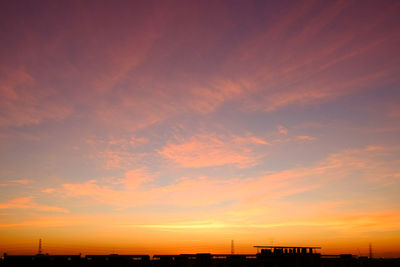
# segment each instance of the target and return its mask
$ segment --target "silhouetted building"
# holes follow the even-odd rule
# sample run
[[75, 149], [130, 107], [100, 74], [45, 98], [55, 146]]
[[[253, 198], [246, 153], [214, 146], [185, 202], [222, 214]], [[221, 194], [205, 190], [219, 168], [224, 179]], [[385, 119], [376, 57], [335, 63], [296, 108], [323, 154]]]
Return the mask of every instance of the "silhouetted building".
[[3, 262], [4, 266], [28, 266], [26, 267], [33, 266], [61, 266], [59, 267], [68, 266], [80, 266], [82, 262], [82, 259], [80, 255], [50, 255], [46, 254], [26, 255], [9, 255], [5, 253], [3, 258]]
[[111, 266], [115, 267], [119, 266], [123, 267], [132, 266], [150, 266], [150, 257], [147, 255], [124, 255], [113, 254], [109, 255], [86, 255], [85, 259], [86, 265], [87, 266]]
[[330, 255], [322, 255], [316, 251], [321, 248], [319, 247], [256, 246], [257, 249], [262, 249], [256, 254], [216, 254], [204, 253], [190, 254], [168, 255], [154, 255], [151, 259], [149, 255], [120, 255], [116, 254], [104, 255], [87, 255], [83, 258], [79, 255], [50, 255], [46, 254], [26, 255], [9, 255], [5, 253], [3, 258], [0, 262], [0, 266], [11, 267], [18, 266], [31, 267], [48, 267], [53, 266], [62, 267], [66, 266], [99, 267], [126, 267], [130, 266], [163, 267], [169, 266], [184, 267], [400, 267], [400, 259], [382, 259], [363, 257], [358, 258], [350, 254]]

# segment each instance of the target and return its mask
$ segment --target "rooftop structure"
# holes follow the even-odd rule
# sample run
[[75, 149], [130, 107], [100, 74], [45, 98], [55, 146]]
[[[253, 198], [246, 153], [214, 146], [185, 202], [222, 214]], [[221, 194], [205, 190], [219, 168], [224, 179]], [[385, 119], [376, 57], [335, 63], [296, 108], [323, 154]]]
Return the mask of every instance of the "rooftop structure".
[[254, 248], [257, 248], [257, 252], [260, 248], [262, 254], [274, 253], [275, 254], [313, 254], [317, 249], [321, 249], [321, 247], [303, 246], [254, 246]]

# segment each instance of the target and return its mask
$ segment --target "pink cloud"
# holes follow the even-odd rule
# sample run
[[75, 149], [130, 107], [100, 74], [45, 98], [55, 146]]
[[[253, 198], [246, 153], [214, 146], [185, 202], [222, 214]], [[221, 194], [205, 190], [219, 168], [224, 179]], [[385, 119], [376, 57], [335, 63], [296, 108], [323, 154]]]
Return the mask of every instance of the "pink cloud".
[[20, 198], [15, 198], [8, 202], [4, 203], [0, 203], [0, 209], [26, 209], [39, 211], [50, 212], [57, 212], [68, 213], [69, 211], [63, 208], [52, 206], [39, 204], [33, 201], [33, 197], [22, 197]]
[[139, 160], [143, 157], [144, 154], [137, 154], [126, 151], [111, 150], [107, 149], [107, 150], [99, 152], [97, 155], [91, 156], [91, 158], [98, 159], [102, 161], [102, 165], [104, 169], [108, 170], [115, 169], [127, 169], [131, 168], [137, 164]]
[[[282, 16], [268, 24], [252, 23], [253, 29], [242, 41], [229, 44], [229, 53], [206, 64], [219, 66], [216, 72], [210, 73], [204, 70], [190, 72], [185, 70], [203, 61], [208, 55], [221, 54], [221, 33], [229, 32], [236, 27], [223, 4], [215, 4], [209, 17], [205, 20], [195, 7], [186, 6], [184, 10], [163, 6], [150, 8], [140, 15], [140, 23], [132, 23], [130, 27], [123, 27], [115, 22], [101, 28], [106, 7], [101, 5], [95, 8], [98, 13], [89, 12], [85, 4], [73, 8], [74, 21], [59, 26], [68, 30], [40, 38], [32, 33], [29, 27], [11, 25], [15, 31], [22, 33], [16, 47], [23, 60], [14, 63], [19, 67], [10, 70], [7, 63], [3, 64], [1, 71], [5, 73], [0, 92], [3, 115], [0, 120], [1, 125], [25, 125], [42, 123], [48, 120], [61, 120], [73, 115], [85, 117], [98, 125], [133, 131], [145, 128], [170, 118], [189, 113], [205, 115], [215, 111], [225, 103], [232, 101], [238, 108], [271, 112], [292, 105], [311, 105], [332, 100], [373, 87], [380, 87], [393, 81], [398, 73], [395, 61], [385, 61], [391, 47], [398, 41], [395, 28], [386, 28], [384, 36], [380, 30], [396, 13], [398, 6], [384, 5], [377, 10], [371, 8], [362, 9], [357, 16], [352, 16], [352, 4], [347, 1], [331, 3], [323, 7], [315, 6], [312, 1], [303, 1], [286, 8]], [[42, 60], [66, 62], [55, 66], [43, 74], [40, 70]], [[121, 11], [118, 15], [121, 21], [132, 22], [133, 16], [127, 11]], [[176, 64], [171, 64], [170, 59], [178, 54], [186, 55], [185, 60]], [[69, 40], [76, 40], [77, 51], [72, 51], [67, 44]], [[180, 19], [186, 21], [188, 25], [181, 25], [178, 32], [173, 26]], [[333, 23], [341, 31], [325, 31]], [[353, 23], [338, 17], [348, 14]], [[84, 115], [74, 107], [82, 106], [86, 110]], [[369, 16], [371, 10], [375, 10], [375, 16]], [[298, 25], [298, 30], [293, 31], [293, 25]], [[201, 38], [197, 35], [196, 31], [202, 32]], [[31, 43], [28, 50], [25, 43]], [[215, 23], [222, 20], [227, 23]], [[42, 48], [47, 53], [41, 54]]]
[[[171, 213], [154, 212], [150, 209], [144, 214], [135, 214], [135, 224], [127, 218], [118, 222], [129, 227], [141, 227], [145, 225], [156, 228], [179, 229], [179, 224], [194, 228], [237, 227], [242, 229], [259, 228], [314, 226], [346, 233], [349, 229], [353, 228], [360, 232], [378, 229], [379, 223], [384, 223], [383, 231], [396, 228], [393, 223], [397, 215], [389, 217], [395, 211], [389, 211], [392, 207], [377, 195], [370, 195], [366, 198], [354, 198], [341, 190], [336, 190], [344, 185], [355, 187], [369, 185], [378, 187], [391, 180], [392, 185], [398, 184], [398, 158], [392, 156], [399, 152], [399, 148], [371, 146], [365, 148], [344, 150], [331, 154], [324, 159], [308, 166], [297, 167], [281, 171], [271, 172], [244, 178], [219, 179], [205, 176], [189, 177], [182, 177], [165, 185], [158, 184], [159, 175], [142, 168], [129, 171], [120, 179], [100, 179], [74, 184], [65, 184], [48, 192], [54, 197], [62, 197], [66, 199], [79, 199], [84, 205], [101, 204], [108, 205], [120, 210], [131, 207], [154, 206], [191, 207], [193, 212], [181, 212], [178, 207], [171, 218]], [[205, 213], [198, 211], [198, 207], [214, 207]], [[318, 194], [324, 192], [324, 197], [316, 199], [312, 197], [314, 192]], [[387, 207], [389, 218], [378, 214], [387, 214], [380, 207]], [[296, 196], [306, 194], [311, 199]], [[152, 217], [148, 214], [158, 214]]]
[[277, 126], [279, 133], [284, 134], [284, 135], [288, 134], [288, 132], [287, 128], [286, 128], [282, 125], [278, 125], [280, 126]]
[[308, 141], [312, 141], [316, 139], [316, 138], [311, 136], [305, 135], [300, 135], [302, 136], [297, 136], [296, 138], [297, 140]]
[[45, 189], [44, 189], [40, 192], [49, 193], [49, 194], [54, 192], [57, 190], [54, 188], [47, 188]]
[[213, 83], [209, 88], [198, 88], [194, 87], [192, 91], [193, 91], [193, 97], [190, 101], [188, 107], [193, 108], [197, 111], [201, 113], [209, 113], [213, 111], [223, 103], [239, 96], [245, 92], [245, 85], [240, 83], [236, 83], [230, 80], [222, 80]]
[[141, 186], [143, 184], [148, 183], [153, 181], [153, 178], [147, 173], [145, 169], [141, 168], [142, 169], [131, 170], [125, 173], [125, 178], [119, 181], [125, 186], [126, 190], [134, 190]]
[[[257, 198], [275, 198], [310, 190], [310, 185], [299, 185], [294, 188], [291, 188], [293, 182], [297, 183], [297, 176], [292, 173], [283, 174], [283, 176], [270, 176], [253, 178], [221, 180], [204, 177], [196, 178], [187, 178], [179, 179], [175, 182], [169, 185], [159, 186], [154, 185], [155, 177], [151, 175], [144, 169], [136, 169], [126, 172], [124, 178], [112, 182], [104, 180], [103, 181], [91, 180], [85, 183], [77, 184], [63, 184], [61, 188], [53, 188], [42, 191], [56, 196], [61, 195], [70, 198], [80, 198], [93, 199], [99, 202], [123, 208], [150, 204], [157, 205], [204, 206], [216, 204], [224, 201], [233, 200], [232, 196], [239, 201], [248, 201]], [[208, 198], [203, 198], [205, 194]]]
[[[233, 47], [232, 57], [226, 57], [220, 63], [225, 72], [194, 77], [179, 73], [179, 65], [173, 72], [173, 78], [156, 81], [152, 72], [139, 69], [148, 61], [158, 41], [163, 40], [171, 31], [166, 25], [178, 16], [186, 16], [174, 12], [170, 14], [156, 8], [146, 13], [140, 26], [131, 27], [127, 30], [112, 24], [107, 30], [123, 36], [119, 41], [99, 42], [107, 36], [97, 25], [99, 18], [97, 14], [87, 14], [85, 8], [78, 12], [76, 30], [57, 37], [57, 42], [50, 40], [45, 43], [49, 57], [57, 57], [64, 48], [62, 40], [83, 39], [80, 53], [85, 57], [78, 65], [56, 66], [66, 79], [85, 88], [85, 93], [79, 88], [69, 90], [72, 99], [89, 110], [88, 117], [100, 124], [127, 130], [138, 130], [160, 122], [168, 118], [191, 112], [207, 114], [217, 110], [224, 102], [233, 101], [243, 108], [271, 112], [290, 105], [308, 105], [332, 100], [374, 86], [380, 86], [392, 81], [397, 67], [389, 64], [383, 70], [376, 64], [368, 64], [368, 70], [357, 72], [363, 59], [379, 61], [386, 46], [394, 40], [383, 38], [376, 29], [394, 14], [393, 10], [382, 9], [379, 15], [370, 20], [357, 16], [356, 25], [347, 22], [339, 39], [335, 32], [327, 33], [323, 30], [350, 6], [347, 2], [337, 2], [318, 10], [315, 16], [308, 16], [313, 9], [312, 1], [305, 1], [290, 7], [282, 18], [266, 28], [255, 28], [246, 40]], [[16, 125], [37, 124], [49, 120], [60, 120], [74, 114], [74, 108], [65, 101], [62, 91], [54, 91], [48, 83], [43, 90], [35, 90], [43, 81], [43, 77], [31, 74], [29, 67], [6, 71], [6, 78], [0, 90], [3, 100], [2, 105], [5, 115], [0, 122], [4, 125]], [[219, 39], [218, 30], [211, 29], [206, 32], [208, 43], [199, 48], [201, 53], [215, 52], [217, 48], [211, 44]], [[183, 40], [177, 40], [168, 51], [159, 51], [157, 65], [166, 66], [168, 55], [180, 51]], [[24, 51], [25, 56], [33, 57], [42, 45], [42, 41], [31, 37], [31, 49]], [[193, 18], [182, 31], [186, 33], [193, 33], [193, 27], [202, 28]], [[293, 24], [301, 21], [301, 29], [285, 39]], [[354, 36], [359, 23], [371, 32], [362, 31], [360, 40]], [[188, 42], [198, 41], [198, 35], [187, 35]], [[193, 12], [192, 17], [199, 16], [194, 9], [188, 8], [187, 12]], [[143, 94], [145, 88], [151, 88], [152, 95]], [[133, 90], [124, 90], [119, 87], [122, 83]], [[229, 29], [230, 25], [221, 25], [220, 30]], [[325, 42], [319, 38], [321, 32], [325, 33]], [[187, 60], [195, 61], [199, 59], [194, 57]], [[246, 72], [239, 66], [246, 66]], [[85, 16], [93, 18], [88, 21]]]
[[4, 186], [17, 185], [15, 184], [20, 185], [27, 185], [33, 182], [32, 180], [26, 179], [16, 179], [14, 180], [10, 180], [6, 183], [1, 184], [0, 186]]
[[[235, 57], [227, 61], [226, 68], [239, 72], [234, 76], [253, 84], [244, 97], [243, 104], [244, 109], [259, 110], [270, 112], [289, 106], [306, 106], [318, 104], [334, 100], [338, 98], [372, 88], [380, 88], [385, 85], [389, 85], [396, 80], [397, 65], [393, 62], [386, 61], [387, 51], [391, 51], [398, 37], [394, 32], [394, 28], [384, 35], [378, 30], [389, 20], [395, 16], [393, 10], [398, 10], [398, 6], [389, 6], [383, 7], [370, 19], [365, 19], [369, 16], [359, 16], [355, 19], [351, 14], [352, 5], [345, 1], [336, 2], [321, 9], [314, 16], [308, 16], [312, 5], [307, 1], [291, 7], [283, 17], [274, 25], [266, 29], [261, 29], [243, 43], [235, 52]], [[333, 32], [325, 31], [326, 27], [339, 16], [347, 13], [352, 19], [352, 23], [339, 22], [337, 26], [343, 29], [340, 36]], [[302, 26], [293, 33], [290, 26], [298, 22]], [[236, 67], [240, 65], [246, 66], [246, 70]], [[374, 9], [361, 11], [368, 13]]]
[[32, 180], [26, 179], [17, 179], [15, 180], [11, 180], [12, 183], [18, 183], [16, 184], [26, 185], [32, 183]]
[[254, 166], [258, 161], [258, 157], [251, 150], [248, 144], [263, 145], [269, 144], [267, 142], [259, 138], [253, 136], [241, 137], [236, 136], [228, 138], [212, 134], [194, 136], [188, 139], [178, 139], [176, 143], [169, 142], [166, 146], [159, 151], [160, 155], [175, 162], [182, 167], [195, 167], [220, 166], [230, 164], [234, 165], [240, 168], [244, 168]]
[[0, 117], [0, 125], [7, 126], [18, 126], [41, 123], [47, 120], [59, 120], [65, 118], [70, 114], [70, 110], [68, 106], [61, 106], [48, 100], [56, 93], [49, 90], [43, 90], [37, 88], [37, 84], [35, 78], [30, 75], [25, 69], [13, 69], [5, 68], [0, 66], [0, 69], [2, 80], [0, 87], [0, 112], [3, 114]]
[[143, 137], [138, 137], [131, 135], [133, 136], [114, 138], [116, 137], [100, 138], [90, 138], [86, 140], [86, 144], [88, 144], [93, 150], [88, 157], [93, 160], [98, 161], [103, 168], [107, 170], [116, 169], [123, 169], [128, 170], [134, 168], [137, 164], [145, 155], [145, 153], [135, 153], [134, 149], [141, 145], [148, 143], [148, 139]]

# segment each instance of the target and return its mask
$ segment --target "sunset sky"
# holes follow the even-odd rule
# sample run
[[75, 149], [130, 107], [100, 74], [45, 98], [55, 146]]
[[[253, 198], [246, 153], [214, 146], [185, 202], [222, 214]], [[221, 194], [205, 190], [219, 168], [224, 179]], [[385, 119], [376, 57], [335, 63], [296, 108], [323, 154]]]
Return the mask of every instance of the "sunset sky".
[[43, 238], [43, 252], [48, 253], [138, 253], [153, 254], [205, 252], [229, 254], [232, 239], [237, 253], [255, 253], [254, 245], [320, 246], [325, 254], [344, 253], [367, 255], [370, 242], [375, 256], [400, 257], [400, 2], [388, 0], [376, 1], [127, 1], [34, 1], [12, 0], [0, 2], [0, 253], [36, 253], [39, 238]]

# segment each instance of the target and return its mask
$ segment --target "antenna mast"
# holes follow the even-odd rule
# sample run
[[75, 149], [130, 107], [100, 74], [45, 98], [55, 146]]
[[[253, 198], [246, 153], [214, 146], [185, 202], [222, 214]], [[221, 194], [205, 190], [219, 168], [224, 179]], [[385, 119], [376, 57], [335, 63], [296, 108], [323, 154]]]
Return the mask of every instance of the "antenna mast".
[[38, 254], [42, 254], [42, 239], [39, 239]]
[[372, 245], [373, 244], [369, 243], [369, 258], [372, 259], [373, 258]]

